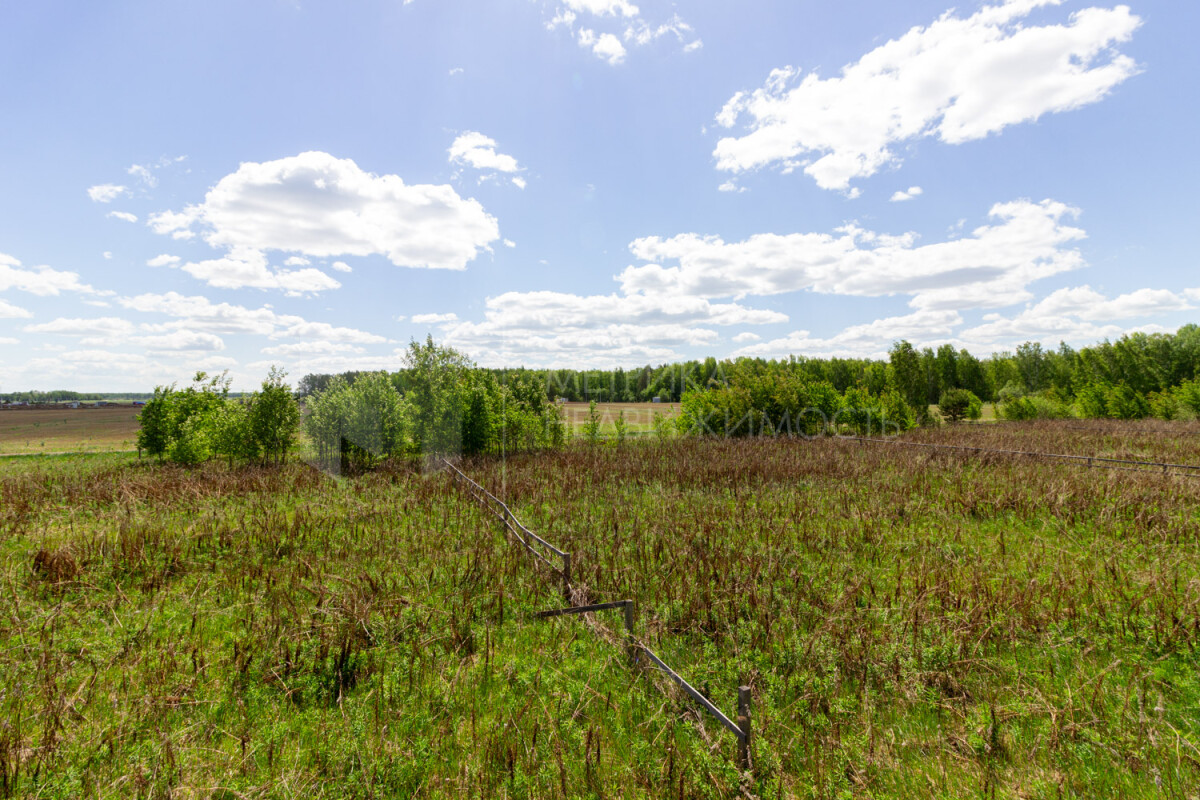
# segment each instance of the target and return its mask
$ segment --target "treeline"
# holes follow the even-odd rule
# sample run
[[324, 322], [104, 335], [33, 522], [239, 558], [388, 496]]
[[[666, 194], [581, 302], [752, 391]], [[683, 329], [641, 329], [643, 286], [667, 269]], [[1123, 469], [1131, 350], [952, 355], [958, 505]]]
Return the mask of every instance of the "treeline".
[[[1017, 392], [1023, 396], [1052, 391], [1059, 397], [1073, 400], [1085, 385], [1124, 385], [1145, 398], [1200, 378], [1200, 326], [1188, 325], [1171, 334], [1136, 333], [1077, 350], [1063, 344], [1051, 351], [1036, 343], [1025, 343], [1012, 352], [997, 353], [981, 358], [950, 345], [919, 350], [904, 342], [905, 380], [911, 381], [906, 397], [912, 405], [938, 404], [943, 393], [954, 388], [969, 391], [984, 402], [1000, 402]], [[713, 358], [629, 369], [595, 370], [536, 370], [523, 368], [483, 370], [501, 385], [517, 382], [542, 386], [549, 400], [617, 402], [680, 401], [686, 392], [727, 384], [735, 365], [756, 364], [782, 370], [810, 383], [827, 383], [840, 394], [858, 387], [877, 397], [896, 382], [888, 374], [896, 359], [880, 360], [793, 356], [779, 362], [760, 359], [717, 360]], [[335, 375], [310, 374], [301, 379], [296, 390], [302, 398], [327, 387]], [[401, 392], [406, 391], [407, 369], [394, 373], [392, 378]], [[360, 373], [349, 372], [337, 377], [352, 385]]]
[[771, 432], [801, 434], [902, 430], [912, 425], [980, 418], [984, 399], [996, 402], [997, 415], [1012, 420], [1067, 417], [1136, 419], [1151, 416], [1167, 419], [1200, 415], [1200, 328], [1190, 324], [1174, 334], [1134, 334], [1077, 351], [1065, 345], [1051, 352], [1036, 344], [1024, 344], [1013, 354], [999, 354], [981, 362], [966, 351], [949, 347], [919, 350], [905, 340], [894, 344], [887, 361], [865, 362], [856, 383], [847, 387], [831, 379], [835, 359], [823, 363], [804, 359], [773, 361], [744, 359], [719, 365], [723, 380], [684, 392], [681, 429], [738, 436]]
[[438, 346], [428, 337], [425, 343], [412, 342], [406, 354], [403, 369], [395, 373], [375, 372], [332, 377], [320, 382], [303, 383], [302, 391], [307, 391], [305, 430], [315, 449], [317, 459], [329, 466], [338, 462], [343, 470], [366, 469], [385, 458], [433, 454], [478, 454], [561, 446], [566, 441], [566, 428], [558, 409], [549, 399], [542, 385], [527, 375], [509, 375], [502, 383], [494, 371], [479, 369], [465, 355], [451, 348]]
[[32, 404], [49, 404], [49, 403], [94, 401], [98, 400], [115, 401], [147, 400], [153, 396], [149, 393], [84, 393], [67, 390], [42, 391], [34, 390], [29, 391], [0, 393], [0, 403], [24, 402]]

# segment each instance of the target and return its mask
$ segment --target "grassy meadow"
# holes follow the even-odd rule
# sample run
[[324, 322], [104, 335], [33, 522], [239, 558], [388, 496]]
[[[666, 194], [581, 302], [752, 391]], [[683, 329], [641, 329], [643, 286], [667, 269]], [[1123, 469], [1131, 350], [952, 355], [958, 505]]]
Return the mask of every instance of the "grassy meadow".
[[[734, 738], [653, 672], [629, 667], [613, 616], [533, 621], [530, 613], [562, 605], [557, 585], [443, 473], [401, 463], [353, 478], [333, 478], [298, 463], [277, 471], [210, 464], [190, 471], [117, 454], [0, 461], [0, 797], [910, 798], [1196, 797], [1200, 779], [1200, 515], [1197, 480], [1000, 456], [973, 456], [836, 440], [657, 440], [465, 461], [462, 469], [508, 502], [525, 524], [572, 554], [578, 601], [637, 600], [637, 635], [731, 715], [742, 683], [754, 689], [754, 769], [737, 771]], [[1072, 422], [947, 427], [910, 434], [923, 441], [1200, 463], [1200, 441], [1189, 426]]]

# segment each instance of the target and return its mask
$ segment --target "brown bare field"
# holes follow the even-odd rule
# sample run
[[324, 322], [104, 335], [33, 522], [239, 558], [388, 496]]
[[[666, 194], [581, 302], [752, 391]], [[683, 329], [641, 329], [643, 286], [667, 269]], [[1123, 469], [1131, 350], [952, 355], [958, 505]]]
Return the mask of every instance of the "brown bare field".
[[[674, 419], [679, 413], [679, 403], [610, 403], [597, 403], [597, 408], [601, 416], [602, 429], [606, 433], [610, 433], [614, 422], [623, 410], [630, 432], [652, 431], [655, 412], [668, 419]], [[571, 402], [561, 404], [565, 420], [570, 431], [574, 433], [579, 431], [587, 420], [589, 413], [589, 402]]]
[[7, 409], [0, 411], [0, 455], [40, 453], [124, 451], [134, 449], [139, 425], [137, 419], [140, 409], [127, 405], [101, 408], [57, 409]]

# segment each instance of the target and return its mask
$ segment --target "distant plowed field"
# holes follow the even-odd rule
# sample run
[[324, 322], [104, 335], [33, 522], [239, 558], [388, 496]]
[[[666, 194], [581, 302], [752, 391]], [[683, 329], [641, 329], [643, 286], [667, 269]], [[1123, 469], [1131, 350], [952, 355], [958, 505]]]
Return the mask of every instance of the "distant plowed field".
[[[641, 432], [653, 430], [654, 415], [659, 414], [668, 419], [673, 419], [678, 415], [679, 403], [597, 403], [597, 410], [601, 419], [602, 434], [611, 433], [614, 422], [623, 411], [630, 431]], [[565, 420], [572, 431], [579, 432], [589, 417], [589, 403], [583, 402], [561, 403]]]
[[7, 409], [0, 411], [0, 454], [49, 453], [82, 451], [93, 452], [135, 449], [138, 426], [137, 415], [141, 410], [128, 405], [102, 408], [56, 409]]

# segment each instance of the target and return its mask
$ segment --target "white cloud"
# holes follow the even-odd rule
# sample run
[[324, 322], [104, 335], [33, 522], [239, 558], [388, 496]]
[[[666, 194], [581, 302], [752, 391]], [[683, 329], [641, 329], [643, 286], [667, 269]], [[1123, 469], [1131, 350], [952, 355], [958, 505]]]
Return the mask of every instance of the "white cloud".
[[152, 267], [171, 266], [178, 265], [182, 259], [178, 256], [166, 254], [161, 254], [150, 259], [146, 262], [148, 266]]
[[[638, 45], [647, 45], [666, 35], [672, 35], [682, 43], [693, 31], [692, 27], [683, 20], [676, 14], [670, 21], [657, 26], [653, 26], [639, 19], [627, 26], [624, 35], [625, 41]], [[689, 52], [701, 46], [700, 40], [695, 40], [684, 48], [685, 52]]]
[[904, 202], [922, 194], [924, 190], [919, 186], [913, 186], [905, 190], [898, 190], [889, 198], [890, 202]]
[[525, 189], [527, 185], [527, 180], [519, 176], [516, 176], [511, 179], [511, 181], [514, 185], [521, 189]]
[[138, 217], [132, 213], [120, 211], [110, 211], [107, 216], [116, 219], [132, 223], [138, 222]]
[[464, 73], [464, 69], [460, 67], [456, 67], [450, 69], [448, 73], [451, 77], [452, 76], [460, 75]]
[[132, 338], [129, 343], [144, 346], [148, 352], [213, 352], [225, 350], [225, 343], [220, 337], [211, 333], [198, 331], [177, 330], [171, 333]]
[[451, 312], [442, 314], [435, 313], [417, 314], [412, 316], [411, 321], [417, 324], [438, 324], [454, 322], [458, 319], [457, 314]]
[[797, 162], [823, 189], [846, 189], [852, 179], [872, 175], [885, 165], [898, 162], [893, 145], [929, 135], [951, 145], [982, 138], [1007, 127], [1099, 101], [1139, 69], [1133, 60], [1113, 48], [1129, 40], [1142, 21], [1125, 6], [1083, 9], [1071, 15], [1068, 24], [1031, 25], [1022, 22], [1033, 10], [1062, 0], [1009, 0], [998, 5], [986, 6], [965, 20], [948, 12], [926, 27], [916, 27], [870, 52], [828, 80], [792, 67], [773, 70], [763, 88], [735, 94], [716, 117], [719, 124], [730, 128], [745, 119], [747, 132], [720, 140], [714, 152], [718, 169], [737, 172], [777, 163]]
[[985, 342], [1043, 340], [1078, 342], [1093, 342], [1103, 338], [1121, 336], [1126, 330], [1111, 321], [1143, 318], [1193, 309], [1185, 296], [1191, 294], [1186, 290], [1180, 294], [1165, 290], [1141, 289], [1109, 299], [1087, 286], [1058, 289], [1034, 305], [1011, 317], [995, 314], [985, 315], [983, 324], [964, 331], [963, 338]]
[[164, 294], [144, 294], [133, 297], [119, 298], [118, 303], [127, 309], [150, 314], [161, 314], [174, 318], [175, 322], [149, 326], [150, 330], [165, 331], [179, 329], [204, 331], [221, 334], [251, 334], [267, 336], [274, 334], [285, 326], [303, 321], [300, 317], [282, 318], [267, 306], [253, 309], [227, 303], [214, 303], [204, 296], [185, 296], [172, 291]]
[[787, 316], [773, 311], [753, 309], [736, 304], [721, 304], [695, 297], [597, 295], [585, 296], [549, 291], [511, 292], [487, 299], [484, 322], [463, 322], [447, 327], [444, 334], [448, 344], [465, 349], [481, 363], [491, 365], [563, 366], [575, 363], [595, 367], [679, 359], [678, 346], [709, 346], [718, 340], [718, 333], [704, 325], [766, 324], [787, 321]]
[[153, 188], [157, 186], [158, 181], [155, 175], [151, 171], [151, 166], [137, 164], [133, 164], [127, 170], [128, 174], [141, 180], [148, 187]]
[[11, 345], [18, 344], [19, 340], [15, 338], [11, 337], [0, 337], [0, 345]]
[[341, 283], [315, 268], [307, 268], [291, 270], [273, 269], [268, 266], [266, 257], [262, 252], [253, 250], [235, 251], [228, 256], [220, 258], [182, 264], [179, 268], [209, 285], [219, 288], [243, 288], [280, 289], [292, 295], [313, 293], [340, 288]]
[[88, 294], [102, 294], [89, 285], [81, 283], [78, 274], [73, 272], [54, 270], [47, 266], [40, 266], [29, 269], [21, 268], [21, 262], [10, 256], [0, 253], [0, 291], [14, 289], [40, 296], [58, 296], [63, 290]]
[[[270, 337], [275, 339], [289, 337], [319, 340], [327, 342], [358, 344], [374, 344], [387, 342], [386, 337], [347, 327], [339, 327], [323, 322], [312, 322], [300, 320], [290, 324]], [[290, 318], [280, 318], [286, 320]]]
[[744, 343], [760, 341], [762, 337], [751, 332], [743, 332], [732, 337], [734, 342], [739, 343]]
[[726, 181], [718, 186], [718, 190], [721, 192], [730, 193], [741, 193], [746, 191], [746, 187], [739, 186], [735, 181]]
[[626, 49], [619, 39], [611, 33], [603, 33], [597, 34], [593, 29], [580, 29], [578, 36], [580, 46], [590, 50], [597, 56], [611, 65], [617, 65], [623, 62], [626, 55]]
[[110, 184], [101, 184], [90, 187], [86, 190], [92, 202], [104, 203], [108, 203], [127, 193], [127, 187], [122, 185]]
[[11, 318], [30, 318], [34, 315], [27, 310], [16, 306], [0, 299], [0, 319]]
[[166, 211], [152, 214], [148, 217], [147, 224], [157, 233], [161, 235], [170, 234], [174, 239], [183, 240], [194, 238], [195, 234], [190, 228], [199, 218], [198, 208], [192, 207], [182, 212]]
[[289, 267], [302, 266], [307, 266], [311, 264], [310, 260], [304, 257], [298, 256], [288, 257], [284, 262], [284, 265]]
[[315, 355], [349, 353], [360, 354], [365, 352], [365, 348], [353, 344], [324, 341], [306, 341], [263, 348], [261, 352], [267, 355], [288, 357], [299, 355]]
[[62, 335], [96, 337], [124, 337], [134, 332], [135, 326], [125, 319], [114, 317], [102, 317], [89, 319], [73, 318], [58, 318], [50, 322], [24, 326], [24, 331], [31, 333], [45, 333]]
[[349, 265], [342, 261], [335, 261], [330, 265], [333, 270], [345, 273], [349, 273], [352, 272], [352, 268]]
[[[448, 185], [406, 185], [398, 175], [376, 175], [363, 171], [352, 161], [316, 151], [264, 163], [245, 162], [208, 192], [203, 203], [178, 212], [165, 212], [150, 216], [150, 224], [158, 233], [183, 238], [194, 235], [193, 226], [200, 226], [203, 239], [212, 247], [229, 249], [233, 260], [257, 262], [247, 254], [276, 250], [318, 258], [382, 254], [397, 266], [459, 270], [500, 237], [497, 222], [474, 199], [463, 199]], [[311, 286], [319, 278], [310, 274], [299, 279]]]
[[1193, 300], [1200, 301], [1200, 288], [1192, 288], [1184, 290], [1184, 294], [1189, 298]]
[[921, 310], [911, 314], [881, 319], [868, 323], [849, 327], [829, 338], [814, 337], [806, 330], [795, 331], [785, 337], [745, 347], [735, 352], [734, 356], [752, 356], [782, 358], [793, 354], [820, 357], [858, 357], [883, 358], [894, 341], [902, 339], [915, 340], [922, 343], [931, 340], [943, 340], [951, 336], [954, 329], [963, 322], [957, 311], [935, 311]]
[[311, 322], [294, 315], [280, 315], [267, 305], [254, 309], [227, 303], [214, 303], [204, 296], [186, 296], [173, 292], [162, 294], [145, 294], [134, 297], [122, 297], [118, 302], [125, 308], [148, 314], [161, 314], [173, 318], [171, 322], [142, 325], [143, 331], [164, 332], [177, 330], [200, 331], [218, 334], [246, 334], [266, 336], [275, 339], [291, 338], [324, 340], [333, 342], [363, 344], [382, 343], [388, 341], [385, 337], [352, 328], [338, 327], [322, 322]]
[[718, 237], [683, 234], [667, 239], [652, 237], [635, 240], [629, 247], [636, 257], [651, 264], [627, 267], [618, 278], [626, 293], [697, 297], [726, 297], [763, 296], [803, 290], [854, 296], [912, 295], [911, 306], [927, 309], [998, 307], [1029, 299], [1028, 283], [1084, 265], [1081, 253], [1065, 246], [1085, 237], [1084, 231], [1064, 223], [1079, 211], [1051, 200], [1034, 203], [1023, 200], [993, 205], [990, 214], [996, 224], [976, 228], [970, 237], [919, 246], [915, 234], [886, 235], [847, 225], [832, 233], [760, 234], [740, 242], [727, 243]]
[[467, 131], [457, 137], [448, 150], [450, 162], [482, 170], [491, 170], [513, 174], [521, 169], [517, 160], [512, 156], [496, 152], [497, 142], [480, 132]]
[[575, 12], [592, 14], [600, 16], [605, 15], [632, 17], [637, 17], [640, 13], [638, 7], [627, 0], [563, 0], [566, 7]]

